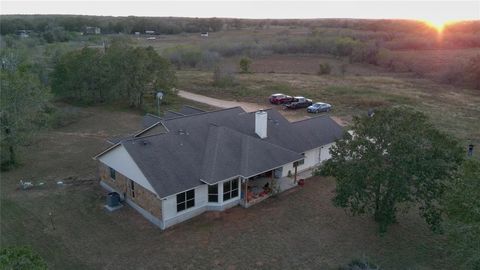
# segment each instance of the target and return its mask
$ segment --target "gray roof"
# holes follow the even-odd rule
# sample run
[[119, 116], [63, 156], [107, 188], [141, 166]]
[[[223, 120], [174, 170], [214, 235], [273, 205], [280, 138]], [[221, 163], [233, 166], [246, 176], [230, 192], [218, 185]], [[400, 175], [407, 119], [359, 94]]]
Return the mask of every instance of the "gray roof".
[[248, 113], [239, 107], [210, 112], [204, 112], [172, 118], [164, 118], [159, 125], [165, 126], [165, 132], [159, 134], [145, 133], [136, 138], [120, 141], [160, 197], [164, 197], [193, 188], [204, 182], [211, 184], [237, 176], [250, 177], [284, 165], [302, 158], [301, 153], [332, 142], [343, 135], [343, 129], [327, 115], [291, 123], [275, 110], [268, 110], [267, 138], [261, 139], [255, 134], [255, 113]]
[[161, 117], [151, 114], [147, 114], [143, 117], [142, 122], [142, 127], [145, 128], [149, 127], [161, 121], [162, 119]]
[[184, 115], [191, 115], [205, 112], [207, 111], [191, 106], [187, 105], [183, 105], [179, 112], [180, 113]]
[[169, 110], [165, 112], [163, 117], [165, 120], [170, 119], [176, 118], [178, 117], [185, 116], [184, 114]]

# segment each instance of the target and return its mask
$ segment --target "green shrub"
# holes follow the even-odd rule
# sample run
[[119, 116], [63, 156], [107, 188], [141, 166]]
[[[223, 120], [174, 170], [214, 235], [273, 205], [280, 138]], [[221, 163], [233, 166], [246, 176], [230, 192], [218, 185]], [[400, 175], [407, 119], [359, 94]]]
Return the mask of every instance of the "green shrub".
[[19, 270], [41, 270], [48, 269], [47, 265], [43, 258], [38, 255], [34, 253], [30, 247], [10, 247], [8, 248], [3, 248], [0, 252], [0, 269], [4, 269]]
[[241, 58], [241, 59], [239, 64], [241, 73], [251, 73], [250, 69], [251, 61], [252, 63], [251, 59], [245, 57]]
[[318, 75], [325, 75], [330, 74], [331, 71], [331, 67], [329, 63], [321, 63], [320, 62], [319, 67]]

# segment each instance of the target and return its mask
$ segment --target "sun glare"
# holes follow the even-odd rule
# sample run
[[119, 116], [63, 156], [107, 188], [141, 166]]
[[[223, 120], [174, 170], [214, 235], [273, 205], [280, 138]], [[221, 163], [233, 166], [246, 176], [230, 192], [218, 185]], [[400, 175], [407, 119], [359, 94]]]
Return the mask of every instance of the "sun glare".
[[451, 22], [447, 20], [437, 19], [427, 19], [429, 20], [425, 20], [426, 24], [433, 28], [437, 30], [438, 33], [442, 33], [444, 29], [447, 24], [451, 23]]

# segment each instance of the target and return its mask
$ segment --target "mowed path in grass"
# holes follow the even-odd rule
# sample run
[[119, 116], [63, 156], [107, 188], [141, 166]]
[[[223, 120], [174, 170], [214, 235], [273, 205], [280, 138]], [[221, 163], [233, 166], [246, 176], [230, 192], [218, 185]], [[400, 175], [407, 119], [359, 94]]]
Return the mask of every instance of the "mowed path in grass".
[[[221, 213], [209, 212], [162, 232], [128, 206], [114, 213], [107, 213], [103, 208], [106, 193], [100, 187], [96, 178], [96, 166], [91, 157], [106, 146], [104, 139], [110, 136], [127, 133], [139, 127], [141, 116], [135, 113], [114, 111], [101, 108], [86, 108], [78, 121], [66, 127], [40, 133], [31, 145], [23, 149], [24, 165], [16, 170], [2, 174], [1, 189], [0, 243], [2, 247], [14, 245], [31, 245], [36, 252], [46, 259], [51, 269], [335, 269], [355, 258], [366, 256], [386, 269], [452, 269], [445, 254], [441, 249], [443, 238], [430, 233], [424, 222], [413, 212], [399, 216], [399, 223], [392, 226], [387, 234], [382, 237], [377, 234], [375, 223], [369, 217], [352, 217], [342, 210], [334, 207], [331, 202], [335, 186], [332, 178], [313, 178], [308, 180], [305, 187], [292, 190], [248, 209], [237, 207]], [[46, 182], [44, 187], [27, 191], [18, 190], [17, 184], [20, 179]], [[66, 184], [61, 187], [56, 185], [56, 180], [64, 180]]]

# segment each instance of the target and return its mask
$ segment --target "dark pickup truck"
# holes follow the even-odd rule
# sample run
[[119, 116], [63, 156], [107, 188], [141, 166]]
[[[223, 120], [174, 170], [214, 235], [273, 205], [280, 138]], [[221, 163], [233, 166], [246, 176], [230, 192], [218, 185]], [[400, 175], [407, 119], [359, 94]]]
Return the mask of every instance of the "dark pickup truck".
[[285, 107], [285, 109], [291, 109], [306, 108], [312, 105], [313, 101], [304, 97], [296, 96], [298, 97], [294, 97], [293, 101], [290, 103], [284, 105]]

